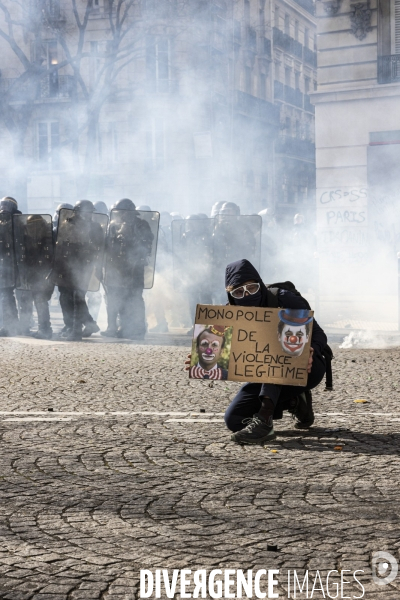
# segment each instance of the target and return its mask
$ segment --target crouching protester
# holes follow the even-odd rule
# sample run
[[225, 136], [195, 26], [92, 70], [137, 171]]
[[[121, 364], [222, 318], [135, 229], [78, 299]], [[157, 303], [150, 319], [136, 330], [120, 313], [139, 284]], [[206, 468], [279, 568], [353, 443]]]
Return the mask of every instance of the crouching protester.
[[[314, 423], [311, 390], [317, 386], [323, 379], [326, 369], [325, 359], [323, 355], [324, 349], [327, 345], [327, 336], [314, 319], [312, 333], [310, 355], [308, 365], [308, 378], [306, 387], [271, 384], [248, 383], [243, 385], [225, 413], [225, 423], [233, 433], [231, 439], [240, 444], [262, 444], [276, 438], [273, 426], [273, 420], [282, 418], [283, 409], [292, 413], [295, 420], [295, 428], [306, 429]], [[295, 345], [299, 343], [308, 325], [307, 315], [310, 308], [306, 300], [297, 292], [279, 288], [279, 284], [272, 288], [267, 288], [257, 271], [249, 261], [243, 259], [229, 264], [226, 268], [226, 287], [229, 303], [233, 305], [257, 307], [282, 308], [289, 328], [283, 335], [288, 336], [287, 343]], [[290, 314], [290, 309], [305, 309], [304, 318], [297, 318]], [[299, 333], [298, 340], [295, 336]]]

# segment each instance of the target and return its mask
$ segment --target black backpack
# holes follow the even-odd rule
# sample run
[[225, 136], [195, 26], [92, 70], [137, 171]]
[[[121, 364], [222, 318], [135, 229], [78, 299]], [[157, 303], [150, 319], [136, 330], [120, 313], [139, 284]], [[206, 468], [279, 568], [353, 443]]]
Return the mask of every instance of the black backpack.
[[[294, 284], [290, 281], [280, 282], [281, 283], [266, 284], [268, 300], [268, 306], [272, 308], [279, 308], [278, 296], [281, 289], [287, 291], [289, 291], [295, 295], [303, 298], [307, 304], [308, 309], [312, 310], [308, 302], [296, 288]], [[334, 358], [332, 350], [329, 345], [326, 345], [322, 352], [322, 356], [325, 358], [326, 366], [326, 386], [325, 391], [333, 391], [332, 360]]]

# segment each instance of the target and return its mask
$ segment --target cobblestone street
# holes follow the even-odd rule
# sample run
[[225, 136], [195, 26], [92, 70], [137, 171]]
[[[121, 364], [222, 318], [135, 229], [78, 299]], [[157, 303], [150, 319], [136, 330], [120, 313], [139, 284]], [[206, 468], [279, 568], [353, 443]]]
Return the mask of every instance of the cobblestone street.
[[[21, 338], [0, 341], [1, 432], [2, 440], [0, 493], [1, 497], [0, 599], [70, 600], [87, 599], [129, 600], [139, 598], [139, 569], [280, 569], [278, 593], [286, 598], [287, 569], [319, 571], [364, 569], [358, 576], [369, 600], [399, 600], [400, 576], [389, 586], [375, 586], [371, 577], [371, 553], [386, 550], [399, 559], [400, 395], [399, 385], [400, 355], [398, 350], [334, 350], [334, 392], [325, 392], [323, 384], [313, 393], [317, 419], [313, 428], [303, 433], [293, 429], [289, 415], [276, 423], [278, 439], [266, 447], [244, 447], [233, 444], [223, 422], [223, 411], [239, 386], [234, 383], [189, 381], [182, 368], [187, 346], [96, 343], [92, 340], [82, 343], [34, 342]], [[361, 597], [361, 590], [349, 574], [343, 597]], [[312, 598], [323, 598], [322, 592], [315, 591]], [[266, 549], [277, 544], [278, 552]]]

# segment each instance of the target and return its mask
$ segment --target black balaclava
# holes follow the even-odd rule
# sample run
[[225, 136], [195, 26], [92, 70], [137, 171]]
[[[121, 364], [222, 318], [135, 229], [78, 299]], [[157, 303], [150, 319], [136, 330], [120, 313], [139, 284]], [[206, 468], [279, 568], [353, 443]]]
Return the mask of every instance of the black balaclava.
[[225, 277], [225, 287], [232, 286], [236, 288], [248, 281], [253, 280], [260, 284], [260, 291], [253, 295], [245, 296], [241, 299], [234, 299], [229, 292], [228, 295], [228, 300], [230, 304], [242, 306], [268, 306], [267, 290], [258, 272], [252, 264], [245, 258], [227, 265]]

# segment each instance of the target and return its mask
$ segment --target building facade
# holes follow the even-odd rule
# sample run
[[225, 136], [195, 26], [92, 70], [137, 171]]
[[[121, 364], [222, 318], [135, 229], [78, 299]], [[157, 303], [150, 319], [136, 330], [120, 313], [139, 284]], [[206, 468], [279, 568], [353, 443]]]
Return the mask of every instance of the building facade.
[[297, 2], [290, 0], [283, 0], [273, 4], [273, 19], [274, 75], [274, 101], [280, 110], [280, 130], [275, 145], [275, 196], [277, 213], [281, 215], [281, 219], [288, 221], [293, 217], [293, 211], [306, 213], [308, 219], [313, 219], [315, 196], [315, 151], [314, 128], [314, 107], [310, 101], [310, 96], [316, 85], [316, 28], [313, 2], [305, 0]]
[[354, 3], [349, 0], [317, 0], [318, 39], [318, 91], [313, 95], [316, 111], [316, 137], [317, 183], [316, 199], [320, 264], [321, 303], [324, 321], [343, 327], [359, 327], [388, 330], [397, 328], [397, 253], [400, 249], [399, 210], [400, 179], [398, 166], [400, 157], [400, 48], [399, 44], [400, 16], [398, 3], [391, 0], [372, 0], [368, 2]]
[[[282, 218], [314, 206], [313, 179], [313, 114], [308, 95], [314, 84], [314, 21], [307, 1], [281, 0], [275, 5], [263, 0], [201, 0], [177, 2], [173, 0], [138, 0], [124, 7], [123, 20], [108, 0], [83, 1], [75, 12], [71, 0], [31, 0], [25, 3], [9, 2], [9, 9], [22, 25], [14, 28], [13, 39], [0, 38], [0, 140], [0, 194], [13, 194], [21, 200], [23, 210], [51, 212], [59, 202], [73, 202], [82, 196], [112, 204], [121, 197], [129, 196], [138, 204], [146, 204], [157, 210], [177, 210], [183, 213], [208, 212], [214, 201], [234, 200], [249, 214], [274, 205]], [[0, 11], [0, 28], [6, 32], [5, 13]]]

